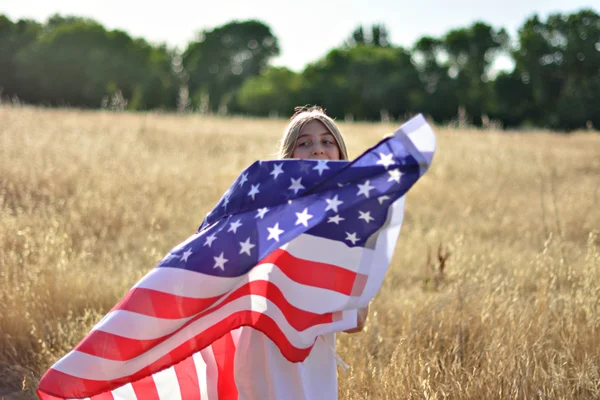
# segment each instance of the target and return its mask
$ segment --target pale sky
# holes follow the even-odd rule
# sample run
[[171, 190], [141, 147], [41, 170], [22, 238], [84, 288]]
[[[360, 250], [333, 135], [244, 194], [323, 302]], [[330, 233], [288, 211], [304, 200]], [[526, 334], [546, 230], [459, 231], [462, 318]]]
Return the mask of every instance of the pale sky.
[[55, 13], [90, 17], [100, 22], [108, 29], [121, 29], [136, 37], [142, 37], [153, 43], [165, 43], [184, 49], [188, 42], [194, 39], [196, 33], [203, 29], [211, 29], [232, 20], [257, 19], [267, 24], [278, 38], [282, 54], [272, 64], [286, 66], [296, 71], [302, 70], [305, 65], [322, 57], [331, 49], [340, 45], [358, 25], [384, 24], [388, 28], [390, 42], [410, 48], [422, 35], [439, 36], [451, 29], [469, 25], [476, 20], [481, 20], [495, 27], [505, 27], [514, 39], [518, 27], [535, 12], [543, 18], [553, 12], [572, 12], [584, 8], [600, 9], [600, 0], [455, 0], [450, 2], [438, 0], [418, 0], [411, 2], [399, 0], [325, 0], [307, 1], [263, 0], [259, 1], [223, 0], [210, 1], [198, 0], [173, 0], [166, 2], [131, 0], [0, 0], [0, 14], [4, 14], [13, 20], [27, 18], [43, 21]]

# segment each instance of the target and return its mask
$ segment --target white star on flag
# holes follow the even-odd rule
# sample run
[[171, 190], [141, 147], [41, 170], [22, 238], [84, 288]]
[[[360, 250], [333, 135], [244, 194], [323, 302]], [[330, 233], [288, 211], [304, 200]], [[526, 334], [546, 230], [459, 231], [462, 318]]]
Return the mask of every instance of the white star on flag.
[[278, 179], [277, 178], [279, 174], [283, 174], [283, 170], [282, 169], [283, 163], [280, 164], [275, 164], [273, 170], [273, 171], [269, 174], [274, 176], [274, 179]]
[[393, 154], [391, 153], [387, 154], [379, 153], [381, 159], [377, 161], [376, 164], [384, 166], [386, 170], [387, 170], [389, 166], [394, 164], [393, 158]]
[[370, 180], [367, 180], [363, 185], [359, 184], [357, 185], [359, 188], [359, 192], [358, 190], [357, 196], [360, 196], [361, 194], [365, 195], [365, 197], [369, 198], [369, 192], [374, 189], [375, 189], [375, 186], [371, 186], [370, 184]]
[[265, 215], [269, 210], [267, 207], [265, 207], [257, 210], [257, 215], [254, 217], [257, 218], [263, 219]]
[[253, 185], [252, 184], [251, 189], [249, 193], [248, 192], [248, 196], [252, 196], [252, 200], [255, 200], [255, 195], [259, 193], [258, 187], [260, 186], [260, 182], [259, 184]]
[[185, 251], [181, 257], [181, 260], [185, 262], [187, 262], [190, 255], [194, 253], [189, 249]]
[[279, 242], [279, 237], [284, 231], [280, 229], [279, 228], [279, 223], [277, 223], [272, 227], [267, 227], [268, 231], [269, 231], [269, 235], [267, 239], [268, 240], [273, 239], [278, 242]]
[[230, 224], [230, 228], [228, 229], [228, 233], [229, 232], [233, 231], [235, 235], [236, 232], [237, 234], [237, 229], [241, 226], [242, 226], [241, 220], [239, 218], [238, 220]]
[[292, 178], [291, 179], [291, 183], [292, 181], [291, 187], [290, 185], [289, 190], [294, 190], [294, 194], [297, 194], [299, 190], [306, 188], [301, 184], [301, 182], [302, 178], [299, 178], [296, 180]]
[[382, 195], [384, 196], [377, 197], [379, 198], [377, 199], [380, 205], [384, 203], [383, 202], [390, 199], [390, 197], [386, 195]]
[[343, 204], [343, 201], [338, 200], [338, 195], [336, 195], [331, 199], [326, 199], [326, 201], [328, 204], [325, 210], [325, 211], [332, 210], [337, 213], [338, 212], [338, 208], [337, 207], [342, 204]]
[[370, 211], [364, 212], [359, 210], [360, 217], [359, 215], [358, 219], [362, 219], [367, 223], [371, 222], [369, 221], [375, 219], [370, 215]]
[[247, 179], [248, 174], [247, 172], [242, 174], [240, 183], [240, 187], [243, 186], [246, 181], [248, 181], [248, 177]]
[[328, 223], [334, 223], [338, 225], [339, 225], [339, 221], [340, 222], [343, 220], [345, 220], [345, 218], [339, 216], [339, 214], [334, 215], [336, 216], [330, 217], [329, 216]]
[[401, 175], [400, 171], [397, 169], [395, 169], [387, 172], [390, 174], [390, 178], [388, 178], [388, 182], [391, 181], [395, 181], [398, 183], [400, 183], [400, 179]]
[[246, 238], [248, 239], [244, 242], [240, 242], [241, 249], [239, 253], [240, 254], [244, 253], [250, 256], [251, 254], [250, 250], [255, 246], [254, 244], [250, 243], [250, 238]]
[[327, 161], [325, 160], [318, 160], [318, 164], [312, 169], [314, 170], [318, 170], [320, 177], [322, 174], [323, 170], [327, 169], [331, 169], [327, 166]]
[[308, 226], [308, 220], [312, 218], [313, 216], [309, 214], [308, 215], [307, 208], [305, 208], [302, 213], [295, 213], [297, 217], [296, 225], [302, 224], [303, 225], [306, 227]]
[[203, 246], [206, 246], [211, 247], [213, 241], [216, 240], [216, 236], [213, 232], [213, 234], [207, 237], [205, 242]]
[[345, 240], [351, 241], [353, 245], [357, 243], [356, 242], [360, 240], [361, 239], [357, 238], [356, 233], [349, 234], [351, 233], [347, 232], [346, 233], [347, 236]]
[[218, 256], [220, 257], [213, 257], [215, 261], [215, 265], [212, 269], [219, 268], [224, 271], [224, 264], [229, 260], [222, 257], [224, 256], [224, 252], [223, 252]]
[[299, 164], [300, 168], [300, 171], [305, 174], [309, 172], [309, 169], [311, 164], [307, 162], [303, 162]]
[[224, 198], [224, 201], [222, 207], [226, 207], [229, 202], [229, 198], [228, 196]]

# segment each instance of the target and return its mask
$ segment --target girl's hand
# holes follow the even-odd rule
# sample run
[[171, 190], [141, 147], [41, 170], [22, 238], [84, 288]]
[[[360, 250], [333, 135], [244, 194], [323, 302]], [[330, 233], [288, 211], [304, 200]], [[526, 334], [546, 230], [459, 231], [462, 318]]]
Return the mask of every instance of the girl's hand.
[[357, 327], [345, 331], [343, 332], [350, 333], [355, 333], [360, 332], [363, 330], [368, 314], [369, 307], [367, 304], [367, 307], [358, 309], [357, 318]]

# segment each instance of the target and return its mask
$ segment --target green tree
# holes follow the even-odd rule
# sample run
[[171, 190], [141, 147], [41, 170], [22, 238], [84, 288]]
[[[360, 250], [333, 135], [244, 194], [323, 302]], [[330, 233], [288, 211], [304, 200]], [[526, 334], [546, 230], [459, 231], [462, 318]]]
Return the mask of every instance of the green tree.
[[330, 113], [339, 118], [351, 113], [357, 119], [379, 120], [384, 113], [393, 118], [401, 116], [417, 111], [414, 106], [422, 94], [422, 88], [417, 71], [411, 62], [409, 53], [402, 48], [388, 47], [377, 47], [362, 45], [350, 48], [335, 49], [328, 53], [325, 58], [307, 67], [303, 73], [301, 96], [303, 103], [319, 104], [327, 108]]
[[187, 73], [189, 90], [197, 104], [201, 96], [208, 95], [211, 110], [216, 111], [223, 106], [229, 106], [244, 82], [249, 77], [259, 75], [267, 66], [269, 60], [273, 57], [279, 55], [279, 48], [277, 39], [272, 33], [269, 27], [261, 22], [253, 20], [240, 22], [234, 21], [209, 31], [205, 30], [201, 33], [198, 41], [190, 43], [183, 55], [183, 65]]
[[370, 30], [365, 33], [364, 27], [362, 25], [357, 27], [352, 33], [349, 39], [346, 40], [345, 45], [347, 47], [354, 47], [364, 45], [366, 46], [383, 47], [391, 46], [388, 39], [389, 34], [387, 28], [381, 24], [375, 24], [370, 27]]
[[456, 81], [457, 96], [459, 104], [465, 108], [473, 123], [480, 124], [482, 114], [488, 114], [491, 110], [489, 102], [492, 87], [489, 83], [488, 70], [496, 53], [506, 48], [508, 41], [508, 36], [504, 29], [496, 30], [489, 25], [481, 22], [477, 22], [469, 27], [453, 30], [446, 34], [441, 41], [444, 51], [448, 58], [447, 64], [449, 68], [448, 72]]
[[533, 100], [538, 111], [535, 122], [552, 128], [571, 129], [585, 126], [588, 120], [596, 126], [600, 126], [600, 65], [600, 16], [592, 10], [583, 10], [569, 15], [553, 14], [544, 22], [536, 15], [528, 19], [519, 31], [518, 47], [514, 54], [517, 72], [523, 76], [531, 87]]
[[459, 106], [458, 89], [457, 81], [450, 77], [450, 67], [443, 59], [444, 48], [440, 39], [429, 37], [423, 37], [415, 44], [412, 54], [412, 60], [418, 71], [421, 82], [424, 89], [422, 96], [416, 105], [423, 113], [428, 115], [436, 121], [441, 123], [447, 122], [456, 117]]
[[302, 76], [284, 67], [269, 67], [264, 74], [251, 77], [245, 80], [237, 95], [237, 102], [242, 112], [255, 115], [269, 115], [273, 113], [280, 115], [287, 115], [293, 112], [294, 107], [300, 104], [299, 93]]
[[141, 39], [133, 39], [120, 30], [106, 31], [102, 25], [90, 20], [72, 17], [66, 18], [54, 15], [36, 40], [20, 50], [15, 58], [18, 69], [17, 78], [20, 83], [19, 94], [27, 101], [52, 105], [65, 105], [96, 108], [100, 106], [103, 98], [112, 95], [118, 90], [129, 102], [128, 109], [146, 109], [158, 107], [174, 108], [179, 87], [178, 79], [171, 69], [171, 55], [165, 47], [154, 47]]
[[4, 15], [0, 15], [0, 96], [20, 96], [21, 88], [17, 74], [18, 68], [16, 64], [16, 57], [19, 50], [27, 46], [34, 41], [42, 28], [40, 24], [29, 20], [20, 20], [14, 23]]
[[524, 123], [531, 126], [539, 119], [541, 112], [536, 106], [531, 88], [529, 76], [516, 70], [511, 72], [506, 72], [500, 73], [492, 83], [492, 96], [489, 104], [491, 108], [490, 117], [497, 120], [500, 120], [505, 127], [514, 127], [522, 125]]

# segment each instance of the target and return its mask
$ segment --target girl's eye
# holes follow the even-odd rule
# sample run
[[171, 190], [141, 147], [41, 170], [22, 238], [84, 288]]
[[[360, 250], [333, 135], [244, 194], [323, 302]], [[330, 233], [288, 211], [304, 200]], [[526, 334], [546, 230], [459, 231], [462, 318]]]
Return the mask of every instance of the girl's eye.
[[304, 147], [309, 145], [309, 142], [306, 141], [298, 143], [298, 145], [296, 146], [300, 147]]
[[324, 139], [323, 144], [330, 145], [334, 143], [330, 140], [325, 140]]

